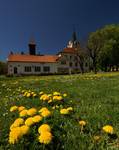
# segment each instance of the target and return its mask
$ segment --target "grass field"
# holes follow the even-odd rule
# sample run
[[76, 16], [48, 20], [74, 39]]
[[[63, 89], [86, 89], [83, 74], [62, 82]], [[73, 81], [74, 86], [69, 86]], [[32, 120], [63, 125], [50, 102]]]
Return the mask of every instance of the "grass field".
[[[93, 74], [57, 76], [46, 76], [18, 77], [10, 77], [8, 78], [4, 77], [0, 77], [0, 150], [35, 150], [39, 149], [48, 150], [59, 150], [63, 149], [68, 150], [113, 150], [111, 149], [118, 150], [119, 148], [119, 73], [115, 72], [116, 73], [102, 73], [95, 75]], [[18, 136], [14, 128], [10, 131], [10, 126], [12, 125], [16, 118], [21, 118], [25, 121], [28, 117], [32, 117], [37, 114], [38, 116], [38, 112], [42, 107], [47, 107], [50, 113], [50, 116], [44, 116], [42, 120], [29, 126], [29, 130], [23, 135]], [[42, 140], [39, 140], [44, 133], [38, 133], [38, 128], [43, 124], [48, 124], [51, 129], [49, 139], [46, 138], [47, 143], [43, 143]], [[33, 114], [24, 116], [20, 116], [20, 110], [9, 110], [13, 106], [18, 106], [16, 107], [24, 106], [27, 110], [31, 108], [35, 108], [37, 112]], [[45, 97], [50, 97], [50, 101], [40, 98], [42, 95], [41, 91], [46, 93]], [[60, 110], [70, 108], [72, 109], [63, 114]], [[16, 139], [11, 142], [9, 141], [11, 134], [14, 139], [16, 134]], [[107, 125], [111, 125], [105, 131], [103, 127]], [[60, 96], [60, 100], [57, 98], [53, 100], [53, 96]], [[78, 121], [85, 121], [82, 123]]]

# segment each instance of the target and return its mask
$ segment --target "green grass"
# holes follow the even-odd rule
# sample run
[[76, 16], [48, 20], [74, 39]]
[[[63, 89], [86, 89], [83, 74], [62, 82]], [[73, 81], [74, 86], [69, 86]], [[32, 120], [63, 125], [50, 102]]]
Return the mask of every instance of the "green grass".
[[[43, 104], [41, 104], [39, 98], [34, 99], [30, 98], [25, 98], [21, 96], [21, 90], [25, 89], [26, 90], [31, 90], [37, 93], [41, 91], [48, 93], [52, 93], [53, 91], [57, 91], [62, 93], [66, 93], [69, 95], [66, 99], [67, 103], [63, 106], [71, 106], [74, 108], [74, 112], [69, 116], [65, 117], [61, 116], [56, 113], [50, 122], [55, 134], [53, 138], [54, 142], [49, 145], [44, 146], [39, 144], [37, 140], [32, 144], [28, 140], [29, 149], [46, 149], [50, 149], [81, 150], [93, 150], [97, 149], [101, 150], [106, 149], [110, 150], [112, 149], [116, 150], [119, 149], [119, 88], [119, 73], [103, 73], [98, 75], [91, 74], [63, 76], [43, 76], [35, 77], [37, 76], [27, 77], [14, 77], [12, 78], [0, 77], [0, 150], [16, 149], [20, 150], [25, 149], [25, 140], [13, 145], [13, 146], [8, 143], [9, 129], [10, 126], [13, 122], [16, 116], [9, 112], [10, 107], [14, 105], [18, 105], [18, 106], [22, 105], [28, 107], [28, 108], [33, 107], [38, 107]], [[112, 136], [102, 132], [102, 127], [107, 124], [112, 125], [114, 129], [114, 133], [115, 139], [112, 134]], [[81, 128], [78, 122], [80, 120], [85, 120], [87, 124], [85, 128], [81, 133]], [[96, 134], [101, 137], [99, 141], [94, 141], [93, 138]], [[66, 130], [60, 132], [59, 125], [62, 121], [63, 126], [63, 130]], [[65, 134], [65, 136], [62, 135]]]

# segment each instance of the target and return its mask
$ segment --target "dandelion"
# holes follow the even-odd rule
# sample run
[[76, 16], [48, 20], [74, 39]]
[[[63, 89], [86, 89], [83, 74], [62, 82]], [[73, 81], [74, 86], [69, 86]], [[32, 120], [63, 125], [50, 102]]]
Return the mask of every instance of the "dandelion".
[[14, 111], [18, 110], [18, 106], [13, 106], [10, 108], [10, 112], [14, 112]]
[[61, 95], [59, 92], [53, 92], [53, 95], [56, 96]]
[[40, 133], [45, 132], [50, 132], [51, 130], [50, 126], [47, 124], [42, 124], [38, 129], [39, 134]]
[[13, 123], [15, 127], [17, 127], [23, 124], [24, 124], [24, 119], [20, 118], [18, 118], [13, 122], [15, 123]]
[[27, 110], [25, 109], [23, 110], [19, 113], [20, 118], [21, 117], [23, 117], [27, 116]]
[[111, 125], [107, 125], [103, 127], [102, 130], [107, 133], [112, 134], [113, 134], [113, 130], [114, 131], [112, 126]]
[[49, 144], [51, 142], [52, 138], [52, 134], [49, 132], [44, 132], [38, 137], [40, 138], [38, 138], [40, 143], [47, 144]]
[[41, 95], [45, 92], [42, 91], [38, 94]]
[[32, 94], [28, 93], [27, 92], [26, 97], [30, 97], [31, 95]]
[[62, 96], [59, 96], [55, 95], [54, 97], [53, 95], [53, 100], [55, 100], [59, 101], [63, 99]]
[[79, 121], [79, 123], [81, 126], [85, 126], [86, 124], [87, 123], [83, 120]]
[[46, 117], [47, 117], [51, 116], [51, 112], [48, 110], [43, 111], [41, 112], [41, 116]]
[[47, 101], [51, 98], [46, 94], [42, 94], [44, 95], [41, 95], [40, 100]]
[[45, 111], [49, 110], [45, 107], [42, 107], [39, 111], [40, 113], [44, 111]]
[[24, 135], [28, 133], [30, 129], [29, 126], [25, 125], [24, 125], [20, 127], [22, 135]]
[[67, 94], [65, 93], [64, 92], [63, 97], [67, 97]]
[[51, 99], [47, 102], [50, 103], [52, 102], [52, 99]]
[[25, 107], [24, 106], [20, 106], [19, 108], [18, 106], [18, 110], [19, 112], [25, 109]]
[[30, 126], [34, 124], [33, 119], [33, 117], [30, 117], [26, 119], [25, 124], [25, 125]]
[[73, 111], [73, 108], [72, 107], [68, 107], [67, 110], [69, 111]]
[[33, 120], [33, 122], [37, 123], [41, 121], [42, 119], [43, 118], [39, 115], [37, 115], [32, 118]]
[[14, 144], [18, 142], [18, 139], [22, 136], [21, 132], [21, 128], [19, 127], [15, 127], [17, 128], [14, 128], [10, 131], [9, 136], [9, 142], [10, 144]]
[[32, 116], [36, 114], [37, 110], [34, 108], [32, 108], [28, 110], [27, 113], [29, 116]]
[[69, 112], [67, 109], [61, 109], [60, 111], [60, 115], [61, 114], [65, 115], [70, 113]]

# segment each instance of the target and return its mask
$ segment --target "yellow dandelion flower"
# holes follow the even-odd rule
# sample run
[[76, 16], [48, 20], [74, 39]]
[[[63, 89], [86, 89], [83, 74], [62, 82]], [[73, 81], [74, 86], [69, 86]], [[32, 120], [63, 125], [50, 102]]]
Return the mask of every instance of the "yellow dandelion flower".
[[40, 133], [45, 132], [50, 132], [51, 130], [50, 126], [47, 124], [42, 124], [38, 129], [39, 134]]
[[38, 94], [41, 95], [45, 93], [42, 91]]
[[11, 131], [14, 127], [15, 128], [14, 122], [13, 124], [11, 124], [10, 129]]
[[52, 102], [52, 99], [51, 99], [47, 102], [50, 103]]
[[27, 116], [27, 110], [25, 109], [23, 110], [19, 113], [20, 118], [21, 117], [23, 117]]
[[18, 142], [19, 138], [22, 136], [21, 133], [21, 128], [19, 127], [15, 127], [17, 128], [14, 128], [10, 131], [9, 136], [9, 142], [10, 144], [14, 144]]
[[107, 125], [103, 127], [102, 130], [107, 133], [112, 134], [113, 134], [114, 130], [112, 126], [111, 125]]
[[49, 97], [52, 97], [52, 94], [48, 94]]
[[60, 115], [61, 114], [65, 115], [70, 113], [69, 112], [67, 109], [61, 109], [60, 111]]
[[30, 97], [31, 95], [31, 93], [27, 93], [26, 96], [26, 97]]
[[33, 119], [33, 117], [30, 117], [26, 119], [25, 124], [25, 125], [30, 126], [34, 124]]
[[49, 132], [44, 132], [38, 137], [40, 138], [38, 138], [40, 143], [47, 144], [49, 144], [51, 142], [52, 138], [52, 134]]
[[14, 126], [18, 127], [19, 126], [23, 124], [24, 124], [24, 119], [20, 118], [18, 118], [14, 121], [13, 125], [14, 123]]
[[28, 110], [27, 113], [29, 116], [32, 116], [36, 114], [37, 113], [37, 109], [36, 108], [32, 108]]
[[51, 98], [46, 94], [42, 94], [44, 95], [41, 95], [40, 100], [47, 101]]
[[20, 106], [19, 108], [18, 106], [18, 110], [19, 112], [25, 109], [25, 107], [24, 106]]
[[33, 117], [33, 122], [35, 122], [36, 123], [41, 121], [42, 119], [43, 118], [39, 115], [37, 115]]
[[30, 129], [29, 126], [24, 125], [20, 127], [22, 134], [23, 135], [27, 134], [28, 133]]
[[59, 95], [60, 96], [56, 95], [54, 97], [53, 95], [53, 100], [55, 100], [59, 101], [63, 99], [63, 97]]
[[33, 96], [34, 97], [36, 97], [38, 95], [34, 93]]
[[41, 114], [41, 116], [46, 117], [47, 117], [51, 116], [51, 112], [48, 110], [44, 111], [42, 111]]
[[45, 107], [42, 107], [39, 111], [40, 113], [44, 111], [45, 111], [49, 110]]
[[64, 92], [63, 97], [67, 97], [67, 94], [65, 93]]
[[53, 95], [56, 96], [61, 95], [59, 92], [53, 92]]
[[81, 126], [85, 126], [86, 124], [87, 123], [83, 120], [79, 121], [79, 123]]
[[19, 109], [18, 108], [17, 106], [13, 106], [10, 108], [10, 112], [13, 112]]
[[73, 111], [73, 108], [72, 107], [68, 107], [67, 110], [69, 111]]
[[56, 107], [57, 106], [53, 106], [52, 109], [55, 109]]

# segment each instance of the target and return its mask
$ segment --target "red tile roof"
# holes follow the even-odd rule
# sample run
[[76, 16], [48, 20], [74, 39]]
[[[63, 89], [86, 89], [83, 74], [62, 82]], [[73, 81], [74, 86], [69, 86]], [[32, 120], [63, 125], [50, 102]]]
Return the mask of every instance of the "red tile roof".
[[49, 63], [53, 63], [57, 61], [58, 57], [57, 55], [45, 55], [41, 56], [33, 55], [28, 55], [14, 54], [10, 54], [8, 58], [8, 62], [29, 62], [40, 63], [44, 63], [48, 62]]

